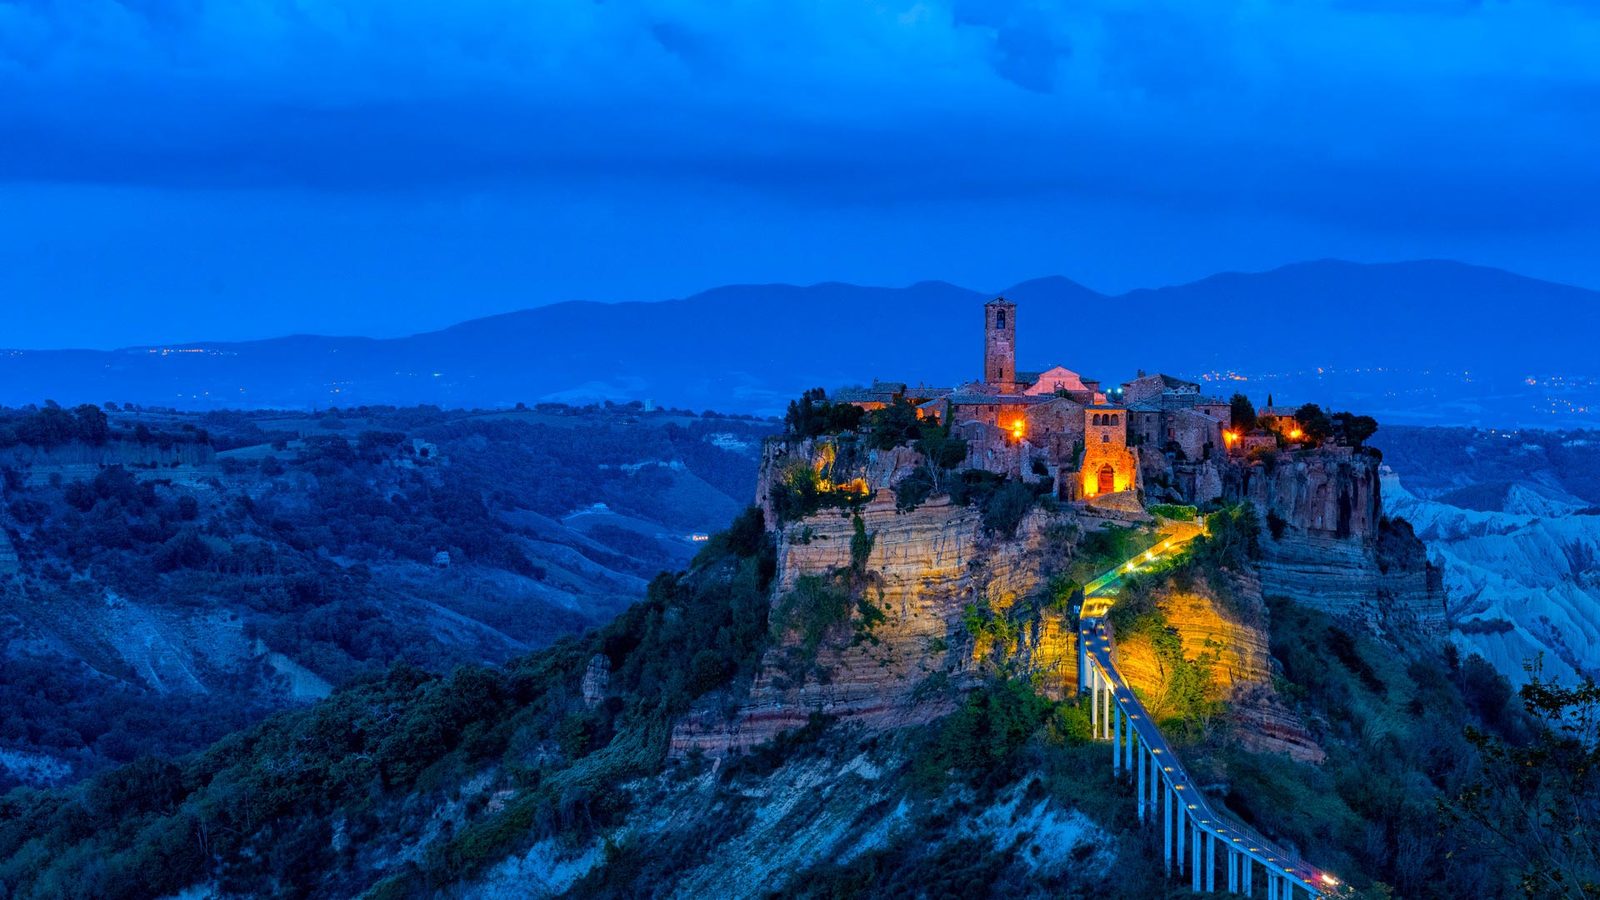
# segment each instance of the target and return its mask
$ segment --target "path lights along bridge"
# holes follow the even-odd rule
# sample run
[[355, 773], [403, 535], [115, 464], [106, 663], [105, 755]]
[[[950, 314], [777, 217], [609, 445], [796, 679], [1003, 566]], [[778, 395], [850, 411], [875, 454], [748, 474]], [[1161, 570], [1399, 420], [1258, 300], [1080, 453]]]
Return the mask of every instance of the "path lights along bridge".
[[1339, 887], [1339, 880], [1265, 840], [1248, 827], [1217, 813], [1189, 778], [1172, 749], [1116, 668], [1105, 616], [1115, 601], [1114, 586], [1129, 574], [1177, 550], [1202, 532], [1197, 528], [1172, 534], [1154, 547], [1086, 585], [1080, 620], [1079, 651], [1079, 691], [1090, 693], [1094, 737], [1111, 743], [1113, 770], [1119, 775], [1126, 771], [1135, 788], [1140, 822], [1161, 819], [1164, 863], [1168, 876], [1182, 876], [1187, 867], [1192, 891], [1216, 891], [1218, 862], [1221, 858], [1226, 891], [1253, 896], [1258, 866], [1265, 880], [1267, 900], [1297, 900], [1297, 888], [1316, 898]]

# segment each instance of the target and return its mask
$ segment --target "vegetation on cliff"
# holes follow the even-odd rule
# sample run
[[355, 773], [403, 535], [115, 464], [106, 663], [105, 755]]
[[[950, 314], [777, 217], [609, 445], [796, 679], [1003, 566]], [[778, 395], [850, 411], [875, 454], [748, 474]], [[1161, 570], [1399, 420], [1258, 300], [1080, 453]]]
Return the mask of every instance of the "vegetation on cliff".
[[[1493, 761], [1473, 745], [1471, 734], [1487, 734], [1515, 746], [1524, 746], [1533, 733], [1503, 679], [1479, 658], [1461, 659], [1426, 642], [1400, 649], [1335, 621], [1328, 615], [1284, 598], [1269, 598], [1272, 654], [1278, 669], [1276, 689], [1312, 728], [1328, 759], [1320, 766], [1244, 751], [1224, 741], [1192, 749], [1191, 768], [1228, 784], [1226, 804], [1245, 821], [1294, 845], [1302, 855], [1362, 886], [1386, 885], [1400, 896], [1512, 896], [1520, 893], [1503, 865], [1480, 852], [1462, 852], [1481, 835], [1447, 811], [1450, 803], [1477, 784]], [[1506, 822], [1508, 834], [1519, 826]]]

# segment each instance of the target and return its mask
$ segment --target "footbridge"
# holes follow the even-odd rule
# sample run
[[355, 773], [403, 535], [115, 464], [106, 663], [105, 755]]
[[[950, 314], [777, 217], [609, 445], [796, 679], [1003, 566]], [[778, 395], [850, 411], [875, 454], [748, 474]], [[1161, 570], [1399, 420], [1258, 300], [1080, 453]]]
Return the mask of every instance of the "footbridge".
[[1258, 869], [1264, 881], [1266, 900], [1297, 900], [1300, 890], [1313, 899], [1332, 892], [1341, 884], [1337, 878], [1264, 839], [1252, 829], [1215, 810], [1187, 774], [1173, 750], [1116, 668], [1111, 634], [1104, 618], [1115, 600], [1115, 588], [1123, 578], [1180, 549], [1203, 531], [1197, 527], [1170, 531], [1162, 542], [1086, 585], [1079, 634], [1079, 690], [1090, 694], [1094, 738], [1111, 743], [1113, 771], [1120, 777], [1125, 773], [1135, 789], [1140, 822], [1158, 823], [1163, 833], [1163, 860], [1168, 877], [1189, 877], [1192, 891], [1217, 891], [1220, 867], [1225, 890], [1254, 898]]

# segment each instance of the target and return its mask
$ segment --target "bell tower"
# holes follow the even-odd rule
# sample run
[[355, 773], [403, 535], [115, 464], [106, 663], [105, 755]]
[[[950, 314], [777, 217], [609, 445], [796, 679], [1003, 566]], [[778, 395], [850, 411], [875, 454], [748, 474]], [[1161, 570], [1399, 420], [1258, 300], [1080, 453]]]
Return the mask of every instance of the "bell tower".
[[984, 374], [982, 381], [1005, 393], [1013, 393], [1016, 387], [1015, 348], [1016, 323], [1015, 318], [1015, 304], [1002, 297], [998, 297], [985, 304]]

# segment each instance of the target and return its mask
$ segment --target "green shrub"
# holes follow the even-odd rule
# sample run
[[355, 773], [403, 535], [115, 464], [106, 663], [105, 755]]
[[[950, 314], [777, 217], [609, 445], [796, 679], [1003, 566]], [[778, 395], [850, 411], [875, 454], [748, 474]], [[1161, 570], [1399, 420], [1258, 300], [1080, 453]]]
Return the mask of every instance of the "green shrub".
[[900, 512], [908, 512], [915, 509], [928, 499], [934, 489], [934, 480], [926, 464], [917, 467], [893, 485], [892, 489], [896, 499], [896, 509]]
[[800, 576], [796, 581], [794, 589], [784, 596], [778, 604], [776, 625], [781, 632], [796, 632], [800, 637], [800, 646], [807, 660], [814, 659], [820, 645], [830, 630], [848, 621], [852, 607], [851, 597], [830, 578], [813, 574]]
[[1012, 780], [1020, 770], [1023, 749], [1052, 715], [1056, 705], [1035, 692], [1027, 683], [1014, 680], [1000, 680], [968, 695], [959, 709], [939, 722], [936, 731], [914, 756], [911, 771], [913, 783], [925, 791], [941, 792], [951, 776], [979, 786], [994, 787]]
[[921, 435], [913, 445], [929, 465], [942, 469], [951, 469], [965, 461], [969, 449], [966, 440], [950, 436], [948, 427], [925, 424], [921, 427]]
[[1195, 506], [1189, 505], [1155, 504], [1148, 507], [1146, 511], [1155, 516], [1180, 521], [1193, 521], [1197, 518], [1198, 510]]
[[1032, 507], [1036, 497], [1035, 491], [1018, 481], [1008, 480], [984, 502], [982, 519], [985, 529], [995, 534], [1007, 537], [1014, 536], [1017, 529]]
[[798, 439], [803, 439], [857, 430], [865, 414], [864, 409], [848, 403], [836, 403], [828, 400], [826, 390], [820, 387], [806, 390], [799, 399], [790, 403], [785, 416], [785, 424], [788, 435]]

